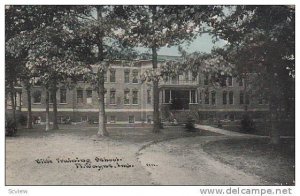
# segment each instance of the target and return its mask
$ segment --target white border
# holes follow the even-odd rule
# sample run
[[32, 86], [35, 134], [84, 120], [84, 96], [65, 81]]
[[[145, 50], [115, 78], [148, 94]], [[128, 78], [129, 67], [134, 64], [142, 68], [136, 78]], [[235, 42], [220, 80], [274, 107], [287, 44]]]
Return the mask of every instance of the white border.
[[[170, 195], [174, 196], [179, 195], [195, 195], [199, 196], [200, 194], [199, 190], [201, 186], [164, 186], [160, 187], [150, 186], [134, 186], [136, 187], [128, 186], [82, 186], [78, 187], [74, 186], [59, 187], [53, 186], [43, 187], [45, 186], [33, 187], [29, 186], [23, 187], [4, 187], [4, 174], [5, 170], [4, 165], [4, 148], [0, 152], [1, 158], [0, 165], [1, 171], [0, 186], [0, 195], [8, 195], [8, 189], [25, 189], [29, 191], [29, 195], [81, 195], [124, 195], [128, 195], [132, 196], [137, 195], [149, 196], [160, 195]], [[4, 51], [4, 5], [7, 4], [78, 4], [99, 4], [101, 1], [89, 0], [82, 1], [78, 0], [67, 0], [63, 1], [55, 0], [50, 1], [34, 0], [17, 0], [11, 1], [6, 0], [1, 2], [0, 16], [1, 18], [1, 51], [0, 53], [2, 61], [2, 71], [0, 72], [1, 84], [0, 88], [1, 96], [0, 106], [2, 113], [1, 117], [2, 135], [0, 142], [0, 146], [4, 147], [4, 104], [4, 93], [5, 91], [4, 86], [5, 82], [4, 69], [5, 58]], [[203, 1], [189, 0], [184, 1], [180, 0], [165, 1], [157, 0], [149, 0], [139, 1], [141, 0], [120, 1], [102, 0], [100, 4], [132, 4], [130, 5], [139, 4], [220, 4], [224, 5], [245, 4], [296, 4], [296, 10], [299, 4], [296, 0], [281, 0], [251, 1], [229, 0], [231, 1], [223, 0], [201, 0]], [[294, 188], [293, 195], [300, 195], [299, 186], [299, 169], [296, 169], [296, 187]], [[296, 131], [300, 125], [298, 125], [299, 117], [298, 118], [299, 107], [296, 99]], [[299, 79], [296, 77], [296, 98], [299, 97]], [[296, 153], [299, 151], [299, 146], [296, 138]], [[296, 22], [299, 21], [299, 15], [296, 11]], [[296, 38], [296, 50], [297, 51], [299, 43]], [[296, 24], [296, 31], [299, 32], [299, 24]], [[299, 156], [296, 156], [296, 163], [299, 163]], [[296, 75], [300, 72], [296, 68]], [[297, 131], [296, 132], [296, 137], [298, 137]], [[273, 187], [265, 187], [268, 188], [275, 188]], [[298, 168], [299, 164], [295, 167]], [[211, 188], [209, 186], [205, 188]]]

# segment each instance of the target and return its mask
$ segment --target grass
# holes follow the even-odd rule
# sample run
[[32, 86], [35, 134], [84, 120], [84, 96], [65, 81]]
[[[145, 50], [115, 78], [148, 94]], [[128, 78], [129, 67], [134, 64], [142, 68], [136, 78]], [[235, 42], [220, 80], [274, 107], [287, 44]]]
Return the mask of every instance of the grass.
[[[255, 122], [255, 130], [254, 130], [250, 132], [246, 132], [241, 129], [240, 121], [234, 121], [236, 122], [224, 123], [222, 127], [222, 128], [228, 130], [236, 132], [247, 133], [256, 135], [269, 136], [269, 132], [271, 129], [270, 125], [263, 122]], [[280, 135], [283, 136], [295, 136], [295, 122], [282, 122], [277, 125], [277, 126], [280, 132]], [[215, 127], [217, 126], [215, 125], [214, 125]]]
[[204, 145], [204, 151], [223, 163], [231, 165], [248, 173], [254, 174], [260, 177], [264, 180], [266, 184], [271, 185], [295, 185], [295, 139], [282, 139], [280, 145], [276, 147], [270, 144], [268, 138], [252, 138], [250, 139], [230, 139], [212, 142]]
[[[197, 129], [193, 132], [186, 131], [183, 126], [178, 126], [166, 127], [160, 130], [160, 133], [153, 133], [151, 127], [129, 127], [123, 126], [125, 127], [107, 127], [109, 135], [107, 139], [119, 141], [124, 142], [137, 143], [141, 143], [155, 141], [165, 140], [179, 138], [184, 137], [205, 136], [220, 135], [218, 134], [207, 131]], [[78, 136], [82, 139], [89, 138], [96, 138], [97, 131], [97, 127], [88, 125], [88, 126], [63, 125], [62, 125], [60, 125], [60, 130], [51, 130], [47, 132], [44, 131], [44, 126], [35, 126], [34, 129], [19, 128], [17, 133], [17, 137], [29, 137], [31, 138], [50, 137], [55, 134], [56, 135], [58, 134], [74, 136]]]

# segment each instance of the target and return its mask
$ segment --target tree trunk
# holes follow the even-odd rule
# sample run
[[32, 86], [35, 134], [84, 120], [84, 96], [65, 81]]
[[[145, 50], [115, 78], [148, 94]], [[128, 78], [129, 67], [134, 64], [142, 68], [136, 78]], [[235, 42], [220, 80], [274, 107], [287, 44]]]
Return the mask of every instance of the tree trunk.
[[51, 92], [53, 104], [53, 125], [52, 129], [55, 130], [59, 129], [57, 119], [57, 103], [56, 94], [57, 90], [56, 85], [52, 90]]
[[98, 131], [97, 135], [100, 137], [101, 136], [107, 136], [109, 135], [106, 128], [105, 117], [105, 110], [104, 97], [105, 91], [104, 87], [104, 83], [103, 76], [104, 78], [103, 71], [100, 77], [99, 86], [99, 118]]
[[15, 90], [14, 86], [13, 81], [10, 81], [10, 95], [12, 110], [12, 114], [13, 122], [17, 125], [16, 117], [16, 113], [15, 98]]
[[[276, 90], [277, 90], [275, 85], [276, 77], [275, 79], [273, 74], [271, 77], [270, 84], [270, 89], [271, 91], [269, 99], [270, 100], [269, 103], [270, 121], [271, 128], [270, 133], [270, 143], [274, 145], [279, 145], [280, 141], [280, 131], [277, 126], [278, 120], [278, 115], [279, 115], [277, 111], [279, 102], [276, 94]], [[271, 73], [273, 73], [272, 71]]]
[[[99, 101], [99, 115], [98, 134], [97, 132], [98, 137], [104, 136], [108, 136], [109, 135], [106, 128], [105, 117], [105, 113], [104, 96], [105, 92], [104, 83], [104, 71], [102, 70], [98, 70], [98, 76], [99, 84], [98, 82], [99, 94], [98, 93]], [[98, 49], [98, 57], [99, 63], [103, 62], [104, 56], [103, 50], [104, 52], [103, 43], [103, 32], [98, 32], [97, 36], [98, 38], [98, 45], [97, 43]], [[101, 25], [102, 22], [102, 16], [101, 7], [99, 6], [97, 6], [97, 19]]]
[[32, 125], [32, 117], [31, 102], [31, 91], [30, 87], [28, 87], [26, 88], [27, 92], [27, 100], [28, 104], [27, 119], [27, 127], [28, 129], [32, 129], [33, 128]]
[[46, 106], [46, 126], [45, 131], [49, 131], [50, 126], [49, 117], [49, 90], [50, 89], [46, 88], [46, 98], [45, 102]]
[[279, 119], [278, 118], [278, 112], [276, 111], [276, 107], [275, 107], [270, 105], [270, 122], [271, 126], [270, 135], [270, 143], [274, 145], [279, 145], [280, 141], [280, 133], [278, 128], [277, 125]]
[[[158, 83], [159, 81], [155, 79], [153, 82], [153, 110], [154, 108], [153, 115], [153, 120], [154, 124], [153, 128], [153, 132], [156, 133], [160, 132], [160, 122], [159, 105], [159, 92]], [[152, 47], [152, 63], [155, 74], [156, 73], [157, 65], [157, 51], [156, 47]]]

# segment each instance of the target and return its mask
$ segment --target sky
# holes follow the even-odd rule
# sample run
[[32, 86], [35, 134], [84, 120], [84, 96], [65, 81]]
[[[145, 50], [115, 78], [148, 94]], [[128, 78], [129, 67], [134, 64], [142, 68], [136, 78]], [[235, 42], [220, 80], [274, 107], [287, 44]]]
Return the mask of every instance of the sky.
[[[219, 40], [218, 42], [214, 43], [211, 41], [213, 40], [211, 35], [207, 34], [203, 34], [203, 35], [197, 37], [190, 45], [186, 44], [184, 44], [182, 45], [185, 50], [189, 53], [196, 52], [203, 52], [210, 53], [213, 47], [222, 47], [227, 43], [223, 40]], [[158, 52], [159, 55], [178, 56], [180, 56], [180, 55], [177, 48], [179, 46], [175, 46], [171, 47], [165, 47], [161, 48]], [[148, 49], [142, 48], [140, 47], [136, 49], [140, 52], [147, 52], [151, 53], [152, 52]]]

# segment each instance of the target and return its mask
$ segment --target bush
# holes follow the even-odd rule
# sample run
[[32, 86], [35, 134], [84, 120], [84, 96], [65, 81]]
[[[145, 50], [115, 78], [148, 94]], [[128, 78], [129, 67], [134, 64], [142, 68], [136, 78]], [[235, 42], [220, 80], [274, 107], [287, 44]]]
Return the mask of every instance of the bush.
[[5, 125], [5, 135], [8, 136], [15, 136], [17, 131], [17, 128], [16, 124], [13, 119], [9, 118], [7, 120], [6, 118]]
[[243, 117], [241, 121], [241, 131], [246, 132], [253, 132], [255, 130], [255, 126], [254, 122], [250, 117], [250, 116], [246, 114], [247, 115], [243, 115]]
[[20, 114], [17, 119], [17, 122], [21, 125], [25, 126], [27, 122], [27, 117], [25, 116], [26, 115]]
[[187, 131], [194, 131], [195, 129], [195, 120], [191, 117], [189, 116], [187, 119], [187, 123], [185, 125], [186, 130], [187, 128]]

